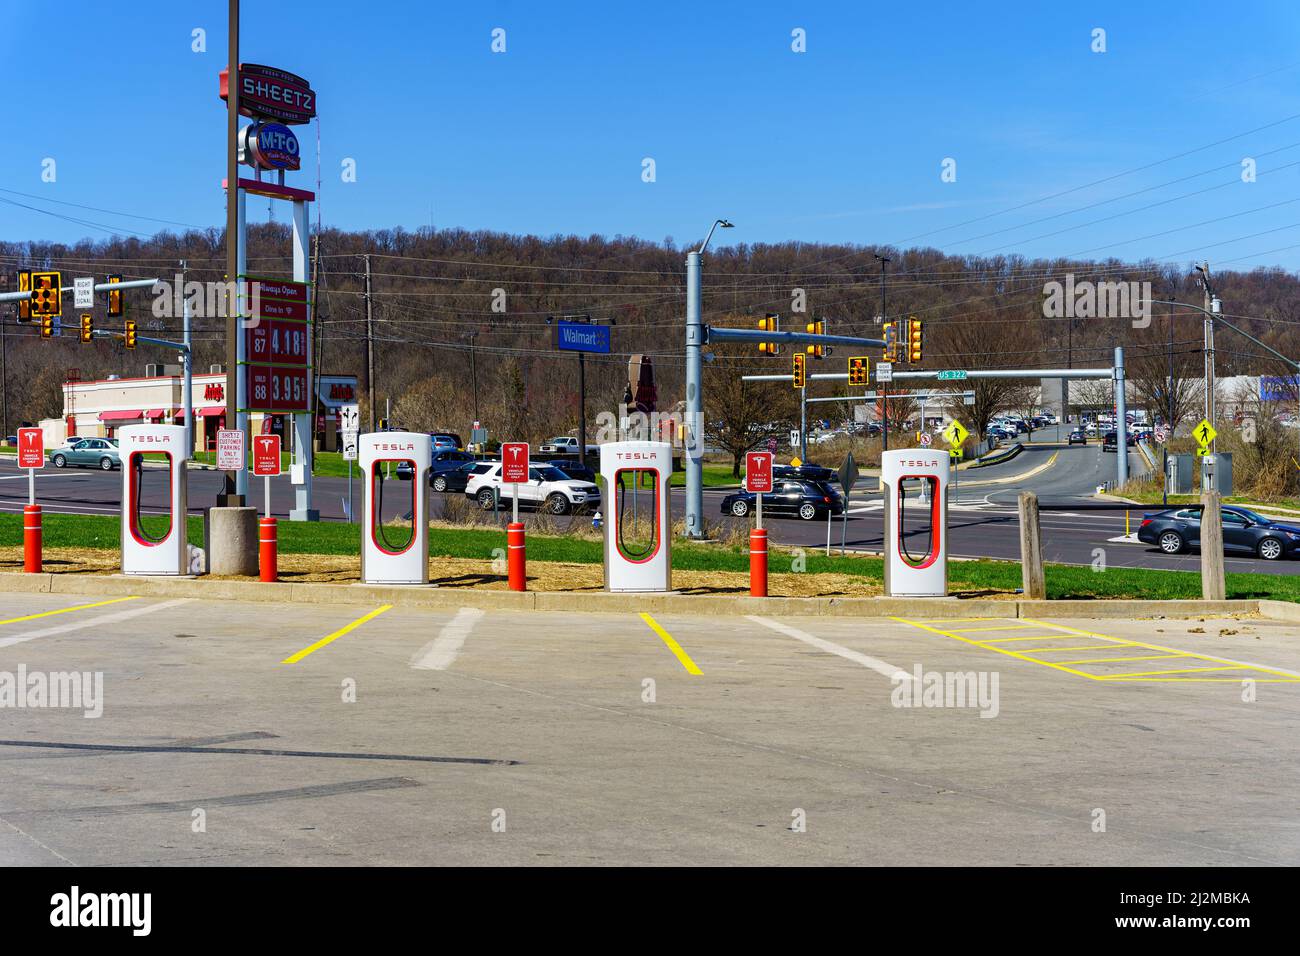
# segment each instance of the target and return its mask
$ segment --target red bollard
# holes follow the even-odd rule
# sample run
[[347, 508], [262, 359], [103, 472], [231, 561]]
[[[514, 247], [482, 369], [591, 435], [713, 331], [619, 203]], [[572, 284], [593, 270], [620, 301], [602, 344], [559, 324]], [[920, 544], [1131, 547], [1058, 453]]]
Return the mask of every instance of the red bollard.
[[26, 505], [24, 509], [24, 572], [29, 573], [42, 573], [42, 511], [40, 505]]
[[261, 517], [259, 521], [259, 558], [260, 580], [264, 582], [276, 582], [278, 578], [278, 542], [277, 521], [276, 517]]
[[521, 592], [526, 591], [526, 553], [524, 524], [520, 522], [513, 522], [508, 525], [507, 532], [508, 556], [508, 585], [511, 590]]
[[754, 597], [768, 597], [768, 562], [767, 529], [752, 529], [750, 536], [750, 595]]

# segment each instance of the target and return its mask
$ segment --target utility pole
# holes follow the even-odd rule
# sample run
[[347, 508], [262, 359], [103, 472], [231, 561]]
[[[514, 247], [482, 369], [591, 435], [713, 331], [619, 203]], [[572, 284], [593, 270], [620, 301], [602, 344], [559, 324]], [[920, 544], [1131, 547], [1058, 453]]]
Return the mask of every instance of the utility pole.
[[[238, 294], [239, 191], [239, 167], [237, 143], [239, 128], [240, 89], [239, 70], [240, 0], [229, 0], [228, 29], [229, 40], [228, 57], [227, 136], [226, 245], [227, 310], [226, 317], [226, 375], [225, 396], [227, 429], [236, 427], [239, 398], [237, 391], [239, 337], [242, 333], [240, 314], [242, 307]], [[226, 472], [222, 495], [218, 499], [218, 506], [243, 506], [243, 498], [237, 494], [236, 473]]]
[[183, 366], [182, 387], [183, 391], [182, 404], [185, 420], [187, 454], [193, 456], [195, 431], [193, 418], [194, 414], [192, 395], [193, 358], [192, 353], [190, 299], [185, 293], [187, 281], [187, 260], [181, 260], [180, 265], [182, 281], [181, 286], [183, 309], [183, 342], [185, 347], [181, 354]]
[[[1162, 443], [1162, 465], [1164, 472], [1162, 504], [1168, 505], [1168, 443], [1172, 439], [1174, 426], [1173, 422], [1174, 408], [1173, 390], [1174, 386], [1173, 355], [1173, 330], [1174, 306], [1170, 305], [1167, 321], [1167, 375], [1166, 398], [1166, 441]], [[1171, 301], [1174, 297], [1174, 290], [1170, 290]]]
[[470, 341], [471, 361], [472, 387], [474, 398], [474, 421], [481, 422], [479, 415], [479, 393], [477, 376], [476, 355], [476, 339], [479, 332], [476, 330], [467, 335]]
[[[1204, 411], [1205, 418], [1213, 425], [1216, 411], [1215, 392], [1215, 355], [1213, 315], [1217, 312], [1218, 300], [1214, 294], [1208, 261], [1195, 268], [1202, 276], [1204, 320], [1204, 380], [1205, 388]], [[1211, 443], [1211, 453], [1215, 450]]]
[[[0, 441], [9, 435], [7, 399], [7, 321], [4, 316], [0, 316]], [[7, 276], [0, 276], [0, 287], [7, 287]]]
[[[880, 281], [880, 321], [883, 325], [886, 318], [886, 265], [892, 260], [888, 257], [875, 253], [874, 258], [880, 261], [881, 266]], [[880, 384], [879, 388], [882, 398], [882, 450], [888, 450], [888, 387]]]
[[369, 411], [369, 431], [373, 433], [376, 429], [375, 382], [373, 339], [373, 317], [371, 287], [371, 264], [370, 255], [366, 254], [364, 258], [365, 269], [364, 286], [366, 337], [366, 344], [367, 388]]

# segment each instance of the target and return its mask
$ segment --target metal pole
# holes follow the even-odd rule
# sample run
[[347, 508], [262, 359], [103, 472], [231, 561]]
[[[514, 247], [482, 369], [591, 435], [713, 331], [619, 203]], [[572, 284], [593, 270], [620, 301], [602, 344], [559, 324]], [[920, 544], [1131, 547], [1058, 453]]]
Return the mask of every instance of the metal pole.
[[702, 347], [704, 343], [704, 332], [701, 320], [701, 252], [689, 251], [686, 258], [687, 293], [686, 302], [686, 408], [687, 430], [685, 453], [685, 536], [693, 538], [703, 538], [702, 455], [703, 451], [702, 368]]
[[585, 352], [578, 351], [579, 367], [579, 400], [578, 445], [578, 463], [585, 462], [586, 454], [585, 409]]
[[[882, 396], [882, 450], [888, 450], [888, 385], [881, 386]], [[881, 280], [880, 284], [881, 298], [881, 320], [883, 325], [886, 315], [886, 263], [890, 261], [887, 257], [877, 255], [881, 263]], [[897, 330], [896, 328], [894, 341], [897, 342]], [[891, 359], [895, 356], [891, 354]]]
[[762, 512], [763, 492], [756, 492], [756, 528], [760, 531], [762, 528]]
[[353, 461], [349, 457], [348, 462], [348, 519], [349, 523], [354, 523], [353, 498]]
[[[233, 410], [237, 396], [238, 374], [238, 343], [242, 332], [239, 320], [240, 305], [237, 295], [239, 221], [238, 217], [239, 169], [237, 150], [240, 99], [239, 66], [240, 0], [228, 0], [228, 35], [227, 158], [226, 275], [228, 292], [226, 326], [226, 407], [228, 424], [234, 422]], [[227, 472], [218, 505], [239, 506], [244, 502], [239, 498], [235, 474]]]
[[373, 433], [376, 429], [376, 409], [375, 405], [373, 335], [373, 319], [371, 289], [371, 264], [369, 255], [364, 255], [365, 270], [364, 285], [366, 344], [367, 388], [369, 411], [369, 431]]
[[806, 462], [807, 456], [807, 436], [806, 413], [806, 388], [800, 390], [800, 456], [801, 460]]
[[[249, 494], [247, 460], [247, 453], [251, 442], [248, 411], [240, 411], [240, 403], [247, 405], [247, 369], [245, 365], [245, 316], [248, 288], [244, 280], [239, 280], [239, 313], [237, 319], [238, 330], [236, 338], [236, 387], [233, 395], [227, 395], [227, 428], [238, 428], [243, 434], [244, 459], [240, 469], [235, 472], [236, 491], [242, 507]], [[236, 203], [237, 215], [237, 256], [236, 277], [246, 273], [247, 252], [246, 235], [247, 211], [247, 194], [242, 190], [238, 190]]]
[[1115, 347], [1114, 384], [1116, 398], [1117, 456], [1117, 476], [1118, 486], [1123, 486], [1128, 480], [1127, 424], [1126, 389], [1123, 347]]
[[8, 436], [7, 377], [7, 332], [5, 319], [0, 318], [0, 438]]
[[[306, 393], [304, 397], [305, 411], [292, 416], [294, 444], [294, 457], [302, 472], [302, 482], [295, 487], [294, 507], [290, 513], [290, 521], [319, 521], [319, 512], [312, 508], [313, 486], [313, 468], [316, 413], [318, 402], [318, 389], [313, 357], [310, 353], [311, 336], [306, 334]], [[305, 284], [308, 280], [309, 236], [310, 224], [309, 211], [306, 202], [294, 202], [292, 210], [293, 262], [294, 280]], [[312, 295], [308, 313], [310, 322], [317, 322], [314, 280], [311, 285]], [[303, 332], [310, 330], [310, 323]]]
[[182, 406], [185, 423], [187, 448], [191, 457], [194, 453], [194, 438], [192, 388], [193, 357], [191, 347], [191, 322], [190, 301], [183, 291], [187, 280], [187, 260], [181, 260], [183, 315], [183, 340], [185, 347], [182, 351], [183, 372], [182, 393]]
[[1173, 329], [1174, 307], [1170, 306], [1167, 324], [1167, 347], [1166, 432], [1166, 440], [1162, 445], [1162, 458], [1163, 480], [1162, 504], [1168, 506], [1168, 484], [1169, 480], [1168, 459], [1168, 444], [1173, 436], [1173, 397], [1172, 392], [1173, 386]]

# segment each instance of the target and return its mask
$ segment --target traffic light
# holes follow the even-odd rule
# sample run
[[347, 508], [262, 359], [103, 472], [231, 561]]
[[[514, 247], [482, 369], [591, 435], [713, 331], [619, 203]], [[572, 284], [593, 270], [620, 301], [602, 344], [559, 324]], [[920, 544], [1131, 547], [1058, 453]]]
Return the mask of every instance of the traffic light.
[[[817, 320], [807, 323], [806, 330], [809, 334], [825, 335], [825, 322], [822, 320]], [[812, 344], [807, 346], [806, 350], [807, 354], [812, 355], [814, 358], [821, 359], [824, 354], [829, 354], [829, 349], [820, 344]]]
[[[111, 318], [123, 317], [124, 311], [121, 290], [110, 290], [108, 296], [108, 307], [107, 316]], [[107, 278], [108, 283], [115, 284], [122, 282], [122, 275], [109, 275]]]
[[792, 357], [793, 363], [793, 379], [792, 383], [794, 388], [802, 390], [805, 386], [805, 363], [806, 361], [804, 353], [795, 352]]
[[[770, 332], [780, 332], [780, 315], [773, 313], [767, 313], [765, 318], [759, 321], [758, 327], [761, 331]], [[758, 348], [760, 353], [775, 355], [780, 353], [781, 347], [779, 343], [773, 342], [760, 342]]]
[[848, 382], [850, 386], [867, 386], [869, 382], [869, 358], [864, 357], [849, 357], [848, 362]]
[[124, 346], [129, 349], [135, 349], [137, 342], [137, 329], [136, 320], [131, 318], [126, 318], [124, 328]]
[[908, 339], [907, 346], [909, 363], [918, 363], [922, 361], [923, 347], [923, 330], [921, 320], [911, 316], [908, 321]]
[[61, 317], [61, 274], [57, 272], [32, 272], [31, 277], [31, 315], [35, 317]]
[[[18, 302], [18, 314], [17, 318], [19, 322], [29, 322], [31, 318], [31, 303], [29, 299], [23, 299]], [[18, 273], [18, 292], [27, 292], [31, 291], [31, 274], [30, 270], [20, 270]]]
[[52, 316], [46, 315], [40, 317], [40, 333], [42, 337], [47, 338], [52, 337], [54, 333], [53, 320]]
[[894, 322], [887, 322], [882, 325], [882, 337], [885, 342], [882, 352], [881, 361], [888, 362], [893, 362], [897, 341], [897, 330]]
[[93, 322], [91, 314], [87, 313], [82, 313], [80, 317], [80, 341], [83, 343], [91, 343], [93, 340]]

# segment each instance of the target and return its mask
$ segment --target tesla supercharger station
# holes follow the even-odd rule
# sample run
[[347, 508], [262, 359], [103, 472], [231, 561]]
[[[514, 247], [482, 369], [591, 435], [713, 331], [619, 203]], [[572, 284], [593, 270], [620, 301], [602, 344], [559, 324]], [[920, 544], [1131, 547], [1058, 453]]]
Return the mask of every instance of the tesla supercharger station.
[[[118, 445], [123, 477], [121, 532], [121, 564], [123, 573], [134, 575], [183, 575], [188, 573], [187, 504], [187, 482], [186, 463], [190, 456], [184, 425], [134, 425], [121, 428], [118, 433]], [[151, 515], [148, 528], [142, 520], [141, 509], [142, 482], [146, 474], [165, 473], [168, 508], [165, 527], [160, 516]], [[145, 455], [161, 456], [161, 463], [155, 460], [146, 465]]]
[[884, 508], [884, 585], [886, 596], [942, 597], [947, 595], [947, 498], [950, 464], [947, 452], [919, 448], [882, 452], [881, 486]]
[[665, 442], [628, 441], [600, 444], [600, 482], [604, 509], [604, 567], [605, 589], [611, 592], [665, 592], [671, 590], [671, 529], [669, 484], [672, 473], [672, 446]]
[[[363, 517], [361, 556], [361, 581], [368, 584], [428, 585], [429, 580], [428, 535], [429, 507], [429, 473], [431, 466], [432, 444], [428, 433], [380, 432], [359, 435], [358, 458], [363, 477]], [[381, 523], [386, 511], [390, 515], [411, 516], [410, 535], [403, 536], [403, 530]], [[397, 479], [397, 466], [403, 462], [411, 464], [411, 481]]]

